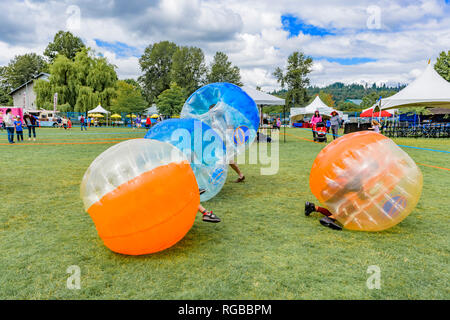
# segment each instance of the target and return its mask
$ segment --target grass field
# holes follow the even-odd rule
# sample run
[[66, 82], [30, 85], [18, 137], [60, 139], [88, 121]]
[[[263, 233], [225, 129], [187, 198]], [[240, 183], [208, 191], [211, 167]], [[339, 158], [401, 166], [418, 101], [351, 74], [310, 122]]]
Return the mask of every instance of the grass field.
[[[314, 200], [309, 188], [309, 171], [316, 156], [324, 145], [310, 142], [311, 132], [288, 128], [287, 143], [280, 143], [280, 168], [278, 174], [270, 176], [260, 175], [260, 165], [241, 165], [246, 177], [246, 183], [234, 184], [235, 175], [231, 172], [221, 194], [204, 204], [224, 220], [220, 224], [203, 223], [199, 216], [190, 232], [175, 246], [158, 254], [136, 257], [114, 254], [103, 245], [88, 214], [84, 212], [79, 194], [79, 186], [85, 170], [98, 155], [112, 145], [126, 139], [143, 137], [145, 132], [126, 129], [94, 129], [82, 134], [78, 129], [68, 132], [56, 129], [40, 129], [37, 141], [8, 146], [4, 131], [0, 136], [0, 299], [379, 299], [449, 299], [449, 212], [450, 202], [449, 198], [450, 154], [403, 148], [419, 164], [424, 176], [424, 188], [419, 204], [407, 219], [387, 232], [371, 233], [346, 231], [338, 232], [320, 226], [318, 213], [307, 218], [302, 214], [305, 200]], [[397, 144], [450, 151], [450, 140], [398, 139]], [[81, 290], [66, 289], [67, 268], [77, 264], [81, 269]], [[366, 285], [369, 265], [377, 265], [381, 270], [381, 290], [369, 290]]]

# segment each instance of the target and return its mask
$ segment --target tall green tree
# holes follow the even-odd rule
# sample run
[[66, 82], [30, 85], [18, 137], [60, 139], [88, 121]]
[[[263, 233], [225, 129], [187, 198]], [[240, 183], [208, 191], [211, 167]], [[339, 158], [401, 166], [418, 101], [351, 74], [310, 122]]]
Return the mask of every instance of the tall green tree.
[[44, 52], [44, 54], [52, 63], [58, 54], [63, 55], [69, 59], [74, 59], [76, 55], [81, 49], [86, 48], [81, 38], [74, 36], [71, 32], [67, 31], [63, 31], [61, 30], [56, 33], [52, 42], [49, 43]]
[[65, 106], [66, 111], [70, 111], [85, 112], [93, 108], [99, 103], [106, 108], [112, 105], [112, 100], [116, 94], [116, 87], [117, 75], [115, 71], [115, 66], [109, 63], [106, 58], [94, 56], [92, 52], [84, 48], [78, 52], [73, 61], [64, 55], [58, 55], [50, 66], [50, 70], [51, 76], [48, 82], [41, 80], [36, 82], [34, 89], [36, 93], [38, 106], [47, 106], [52, 103], [54, 94], [58, 92], [58, 103]]
[[148, 105], [146, 101], [142, 95], [139, 87], [129, 83], [129, 82], [120, 79], [117, 83], [117, 95], [114, 99], [111, 107], [111, 111], [117, 113], [125, 112], [128, 113], [135, 113], [140, 114], [144, 112]]
[[183, 89], [175, 83], [171, 83], [170, 88], [162, 92], [157, 98], [156, 103], [158, 107], [158, 111], [164, 115], [169, 116], [177, 115], [180, 113], [185, 100], [185, 93]]
[[434, 66], [435, 70], [446, 80], [450, 82], [450, 50], [446, 53], [445, 51], [441, 52]]
[[4, 71], [4, 75], [6, 83], [9, 89], [13, 89], [19, 86], [32, 79], [40, 73], [48, 70], [48, 65], [43, 57], [34, 53], [27, 53], [27, 54], [15, 56], [10, 62]]
[[293, 53], [288, 57], [287, 66], [287, 70], [285, 71], [278, 67], [273, 74], [282, 87], [287, 87], [286, 99], [288, 104], [292, 106], [292, 102], [297, 107], [304, 105], [308, 101], [306, 89], [310, 82], [308, 75], [311, 71], [313, 62], [312, 58], [304, 55], [304, 53], [298, 51]]
[[189, 95], [199, 88], [204, 83], [207, 70], [203, 52], [200, 48], [192, 47], [178, 47], [172, 58], [171, 74], [171, 81], [176, 83], [185, 90], [186, 94]]
[[172, 58], [178, 46], [175, 43], [167, 41], [163, 41], [148, 46], [139, 60], [140, 66], [143, 74], [138, 81], [142, 83], [144, 95], [149, 103], [153, 103], [162, 91], [170, 88], [171, 76]]
[[5, 75], [6, 71], [6, 67], [2, 66], [0, 66], [0, 105], [7, 106], [11, 106], [13, 103], [12, 98], [9, 94], [9, 87], [7, 83]]
[[207, 75], [207, 83], [222, 82], [227, 82], [235, 84], [239, 86], [242, 86], [241, 80], [240, 71], [239, 67], [235, 66], [228, 60], [228, 56], [222, 52], [216, 52], [214, 59], [210, 67], [209, 73]]

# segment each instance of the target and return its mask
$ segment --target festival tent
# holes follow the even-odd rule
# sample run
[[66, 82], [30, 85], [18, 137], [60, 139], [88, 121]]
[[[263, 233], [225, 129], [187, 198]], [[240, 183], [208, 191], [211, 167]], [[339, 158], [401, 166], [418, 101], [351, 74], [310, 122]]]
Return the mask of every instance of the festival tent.
[[429, 63], [424, 72], [415, 80], [406, 87], [393, 96], [387, 98], [381, 99], [380, 106], [380, 110], [403, 107], [425, 107], [446, 108], [450, 108], [450, 83], [440, 76], [435, 70], [433, 66]]
[[343, 112], [341, 111], [337, 111], [334, 109], [328, 106], [322, 101], [318, 95], [315, 98], [312, 103], [303, 108], [291, 108], [291, 113], [290, 117], [291, 119], [291, 123], [295, 121], [301, 120], [305, 115], [313, 115], [317, 110], [323, 116], [325, 116], [330, 117], [332, 112], [335, 111], [342, 117], [343, 116]]
[[304, 108], [291, 108], [290, 111], [290, 118], [291, 124], [298, 121], [302, 120], [304, 116], [303, 112]]
[[322, 101], [318, 95], [317, 95], [313, 102], [305, 107], [302, 114], [307, 115], [312, 115], [318, 110], [321, 115], [330, 116], [333, 111], [336, 111], [328, 106]]
[[240, 88], [242, 88], [255, 102], [258, 106], [267, 105], [279, 105], [284, 106], [285, 104], [285, 100], [269, 94], [260, 91], [247, 86], [244, 86]]
[[110, 112], [106, 110], [100, 105], [97, 106], [97, 107], [87, 112], [90, 114], [90, 113], [94, 113], [109, 114]]
[[[286, 118], [285, 113], [285, 99], [280, 98], [260, 91], [255, 89], [248, 86], [242, 86], [241, 89], [245, 91], [255, 102], [258, 107], [258, 108], [260, 115], [260, 126], [263, 122], [263, 106], [272, 105], [279, 106], [283, 106], [284, 113], [284, 117], [282, 118]], [[285, 135], [284, 138], [285, 140]]]
[[158, 110], [156, 104], [152, 104], [152, 106], [150, 107], [145, 110], [144, 110], [143, 114], [148, 115], [146, 116], [150, 116], [150, 115], [158, 113]]
[[[105, 114], [107, 115], [111, 113], [105, 109], [99, 104], [96, 108], [93, 109], [88, 111], [88, 114], [91, 114], [92, 117], [92, 114], [98, 114], [101, 116], [98, 118], [103, 117], [101, 114]], [[107, 122], [108, 124], [108, 120], [107, 118]]]

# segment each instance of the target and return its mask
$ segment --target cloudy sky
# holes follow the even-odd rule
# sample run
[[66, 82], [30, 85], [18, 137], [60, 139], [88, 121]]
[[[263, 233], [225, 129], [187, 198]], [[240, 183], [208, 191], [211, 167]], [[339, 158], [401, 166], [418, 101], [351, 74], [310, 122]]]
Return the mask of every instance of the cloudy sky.
[[58, 30], [68, 30], [80, 37], [89, 46], [105, 56], [118, 67], [119, 78], [137, 77], [140, 73], [138, 59], [147, 45], [163, 40], [169, 40], [181, 45], [197, 46], [203, 48], [208, 64], [217, 50], [227, 53], [233, 63], [240, 67], [243, 82], [248, 85], [259, 86], [268, 91], [279, 87], [271, 72], [278, 66], [284, 67], [290, 53], [299, 49], [314, 59], [314, 70], [310, 76], [313, 85], [323, 86], [338, 81], [349, 83], [408, 83], [421, 73], [429, 59], [435, 60], [440, 52], [450, 50], [450, 0], [385, 0], [381, 1], [311, 0], [140, 0], [87, 0], [71, 1], [18, 0], [0, 2], [0, 65], [6, 65], [15, 55], [33, 52], [41, 54]]

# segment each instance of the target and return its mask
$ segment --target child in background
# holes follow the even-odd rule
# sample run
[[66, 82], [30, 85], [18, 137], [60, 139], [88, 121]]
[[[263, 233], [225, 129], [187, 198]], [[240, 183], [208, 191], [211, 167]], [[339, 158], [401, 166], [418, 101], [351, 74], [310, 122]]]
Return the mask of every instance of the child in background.
[[71, 129], [72, 127], [72, 123], [70, 119], [69, 117], [67, 121], [68, 129]]
[[372, 125], [373, 126], [368, 129], [371, 130], [372, 130], [377, 133], [380, 133], [380, 124], [377, 120], [373, 119], [371, 123]]
[[17, 137], [17, 141], [23, 141], [23, 132], [22, 123], [20, 118], [21, 117], [17, 115], [15, 120], [14, 123], [15, 128]]

